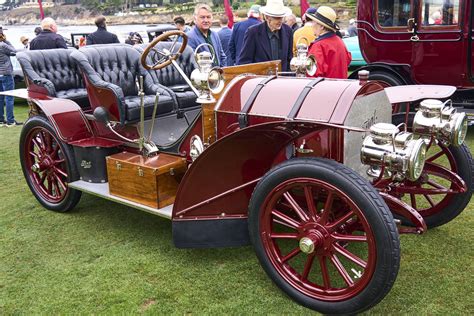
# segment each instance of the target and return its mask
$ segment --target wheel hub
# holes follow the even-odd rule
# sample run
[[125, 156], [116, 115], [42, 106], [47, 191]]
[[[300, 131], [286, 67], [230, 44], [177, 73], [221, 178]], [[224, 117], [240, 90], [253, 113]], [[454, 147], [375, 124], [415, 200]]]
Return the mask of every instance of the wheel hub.
[[300, 239], [299, 244], [300, 249], [303, 253], [310, 254], [314, 252], [316, 248], [317, 247], [323, 244], [323, 236], [317, 233], [311, 234]]

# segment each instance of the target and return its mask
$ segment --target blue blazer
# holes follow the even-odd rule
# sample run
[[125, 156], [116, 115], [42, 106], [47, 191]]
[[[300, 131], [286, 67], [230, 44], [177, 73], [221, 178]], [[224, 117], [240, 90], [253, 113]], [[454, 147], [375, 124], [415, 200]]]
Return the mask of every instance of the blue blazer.
[[[271, 57], [271, 50], [270, 41], [267, 34], [266, 21], [252, 27], [250, 27], [245, 34], [243, 48], [236, 64], [245, 64], [268, 61], [272, 60]], [[293, 42], [292, 29], [283, 23], [280, 32], [280, 38], [282, 46], [281, 57], [281, 61], [282, 71], [289, 71], [290, 60], [293, 56], [292, 48]]]
[[[219, 66], [226, 66], [226, 56], [223, 49], [221, 42], [218, 35], [216, 31], [210, 31], [212, 41], [218, 62]], [[193, 27], [190, 31], [185, 34], [188, 36], [188, 45], [192, 47], [194, 51], [201, 43], [206, 43], [205, 39], [201, 32], [196, 28], [198, 27]], [[201, 48], [209, 52], [208, 46]]]
[[229, 28], [227, 27], [223, 27], [222, 29], [218, 31], [218, 35], [220, 39], [224, 52], [227, 58], [227, 61], [225, 66], [233, 66], [234, 64], [233, 59], [229, 56], [231, 56], [229, 50], [229, 42], [233, 31]]
[[261, 22], [256, 18], [250, 17], [246, 20], [237, 23], [233, 26], [232, 35], [229, 42], [229, 49], [231, 58], [234, 63], [237, 61], [243, 46], [244, 36], [248, 28]]

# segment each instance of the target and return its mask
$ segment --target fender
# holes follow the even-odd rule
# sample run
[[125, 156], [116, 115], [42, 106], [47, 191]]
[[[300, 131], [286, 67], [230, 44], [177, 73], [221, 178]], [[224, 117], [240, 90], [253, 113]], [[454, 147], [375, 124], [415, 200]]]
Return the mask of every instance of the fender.
[[362, 70], [366, 70], [370, 72], [377, 71], [385, 72], [391, 74], [402, 82], [407, 85], [410, 84], [417, 84], [412, 77], [411, 70], [411, 66], [408, 64], [394, 64], [379, 62], [376, 63], [368, 64], [354, 70], [349, 77], [349, 79], [358, 79], [358, 71]]
[[[282, 160], [288, 159], [293, 156], [293, 141], [317, 130], [340, 129], [346, 127], [329, 124], [320, 124], [311, 122], [291, 121], [279, 121], [252, 126], [239, 130], [220, 139], [208, 147], [190, 166], [184, 177], [178, 190], [172, 212], [173, 228], [173, 239], [176, 246], [181, 248], [188, 247], [216, 247], [244, 245], [249, 243], [249, 239], [247, 227], [248, 204], [253, 191], [259, 180], [275, 165]], [[331, 152], [324, 155], [328, 157], [337, 153]]]
[[18, 89], [14, 90], [6, 91], [0, 93], [0, 95], [7, 95], [27, 100], [31, 108], [32, 107], [36, 107], [46, 116], [51, 123], [59, 138], [64, 142], [69, 144], [79, 140], [92, 137], [93, 133], [88, 121], [79, 105], [73, 101], [68, 99], [63, 99], [53, 98], [42, 95], [37, 98], [33, 97], [33, 94], [25, 89]]

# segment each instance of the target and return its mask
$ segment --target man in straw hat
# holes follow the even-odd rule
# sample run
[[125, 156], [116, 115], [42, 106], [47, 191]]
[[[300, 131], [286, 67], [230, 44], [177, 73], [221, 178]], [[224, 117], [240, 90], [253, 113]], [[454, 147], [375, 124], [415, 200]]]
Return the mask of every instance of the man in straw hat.
[[244, 41], [242, 50], [237, 62], [237, 64], [244, 64], [268, 61], [273, 60], [281, 60], [282, 71], [289, 71], [290, 60], [293, 56], [292, 50], [293, 42], [293, 36], [292, 29], [287, 25], [283, 23], [283, 18], [291, 13], [291, 9], [285, 6], [282, 0], [267, 0], [266, 6], [260, 8], [260, 12], [264, 15], [265, 21], [248, 29], [244, 37]]
[[235, 24], [232, 31], [232, 35], [229, 44], [229, 48], [231, 60], [235, 63], [240, 55], [241, 50], [243, 46], [243, 42], [244, 36], [249, 27], [260, 23], [260, 5], [252, 5], [248, 12], [248, 19], [244, 21], [239, 22]]
[[336, 34], [339, 30], [339, 26], [335, 23], [336, 19], [336, 12], [331, 8], [327, 6], [320, 6], [314, 14], [310, 13], [305, 16], [314, 22], [312, 26], [316, 39], [309, 47], [309, 54], [314, 56], [317, 62], [317, 71], [314, 77], [338, 78], [343, 79], [347, 78], [348, 68], [352, 58], [341, 38]]

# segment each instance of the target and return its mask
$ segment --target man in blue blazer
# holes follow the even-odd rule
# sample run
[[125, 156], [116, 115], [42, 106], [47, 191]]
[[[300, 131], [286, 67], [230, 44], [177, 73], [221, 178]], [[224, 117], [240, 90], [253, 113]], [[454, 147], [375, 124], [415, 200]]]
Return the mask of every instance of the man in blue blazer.
[[[214, 62], [214, 66], [226, 66], [226, 56], [223, 50], [221, 42], [217, 33], [211, 30], [212, 22], [212, 9], [206, 4], [198, 4], [194, 11], [194, 20], [196, 25], [188, 32], [186, 34], [188, 37], [188, 45], [195, 49], [201, 44], [206, 43], [212, 46], [216, 55], [216, 59]], [[205, 50], [210, 51], [209, 46], [203, 46], [199, 51]]]
[[290, 71], [290, 61], [293, 56], [292, 50], [293, 40], [293, 36], [292, 29], [287, 25], [283, 23], [283, 18], [291, 13], [291, 8], [285, 7], [282, 0], [267, 0], [267, 6], [261, 7], [260, 12], [264, 15], [265, 21], [248, 29], [244, 37], [243, 47], [237, 61], [237, 64], [245, 64], [275, 60], [281, 60], [282, 71]]
[[243, 46], [243, 42], [244, 36], [249, 27], [260, 23], [260, 5], [253, 5], [248, 12], [248, 18], [247, 20], [236, 23], [233, 27], [232, 35], [229, 44], [230, 57], [234, 63], [237, 61]]

